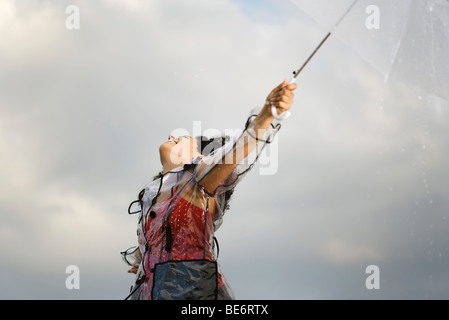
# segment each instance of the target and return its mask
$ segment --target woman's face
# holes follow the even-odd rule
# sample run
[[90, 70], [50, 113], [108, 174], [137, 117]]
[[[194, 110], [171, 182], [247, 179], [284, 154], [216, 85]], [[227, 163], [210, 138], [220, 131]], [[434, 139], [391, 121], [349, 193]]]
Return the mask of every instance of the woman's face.
[[192, 160], [201, 155], [198, 151], [197, 140], [190, 136], [186, 136], [176, 137], [170, 134], [167, 141], [162, 144], [159, 149], [161, 162], [164, 167], [165, 168], [170, 166], [169, 170], [175, 167], [183, 165], [192, 162]]

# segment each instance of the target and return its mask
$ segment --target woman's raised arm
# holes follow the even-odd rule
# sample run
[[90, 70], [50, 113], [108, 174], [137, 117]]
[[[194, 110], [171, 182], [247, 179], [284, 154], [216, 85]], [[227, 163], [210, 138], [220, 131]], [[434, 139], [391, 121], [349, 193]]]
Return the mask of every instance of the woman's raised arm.
[[250, 169], [243, 170], [234, 177], [230, 177], [245, 158], [256, 149], [256, 158], [251, 160], [247, 159], [246, 163], [252, 166], [256, 160], [263, 147], [258, 148], [258, 145], [262, 142], [266, 143], [271, 130], [274, 118], [271, 112], [271, 105], [276, 107], [278, 114], [289, 110], [293, 102], [294, 95], [292, 91], [298, 88], [296, 84], [289, 84], [285, 81], [270, 92], [267, 98], [264, 106], [254, 119], [249, 119], [240, 137], [225, 146], [221, 151], [203, 159], [203, 165], [200, 164], [194, 175], [198, 184], [209, 194], [215, 194], [217, 188], [225, 183], [225, 185], [234, 185], [239, 175], [244, 173]]

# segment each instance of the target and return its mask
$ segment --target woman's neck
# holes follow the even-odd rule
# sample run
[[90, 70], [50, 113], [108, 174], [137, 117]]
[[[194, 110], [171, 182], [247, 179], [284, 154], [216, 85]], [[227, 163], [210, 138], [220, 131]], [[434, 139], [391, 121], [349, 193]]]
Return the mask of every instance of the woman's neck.
[[162, 173], [164, 174], [175, 169], [179, 167], [181, 167], [185, 164], [180, 163], [182, 164], [175, 165], [177, 164], [171, 164], [163, 165], [163, 171]]
[[190, 160], [191, 161], [185, 162], [181, 162], [180, 164], [176, 164], [172, 162], [168, 162], [163, 164], [163, 171], [162, 173], [164, 174], [175, 169], [183, 166], [186, 164], [190, 164], [194, 162], [194, 160], [199, 159], [197, 158], [202, 158], [202, 155], [200, 154]]

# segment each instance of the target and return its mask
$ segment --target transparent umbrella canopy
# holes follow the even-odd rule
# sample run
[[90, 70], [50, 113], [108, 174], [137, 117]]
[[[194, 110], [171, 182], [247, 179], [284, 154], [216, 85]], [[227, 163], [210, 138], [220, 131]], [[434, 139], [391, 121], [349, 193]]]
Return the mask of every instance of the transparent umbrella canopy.
[[[339, 38], [382, 74], [386, 81], [390, 79], [400, 81], [412, 86], [421, 93], [425, 93], [449, 100], [449, 0], [357, 0], [354, 5], [354, 0], [291, 0], [296, 6], [308, 14], [323, 27], [323, 35], [334, 28], [335, 24], [343, 16], [345, 17], [331, 35]], [[343, 14], [353, 5], [348, 15]]]

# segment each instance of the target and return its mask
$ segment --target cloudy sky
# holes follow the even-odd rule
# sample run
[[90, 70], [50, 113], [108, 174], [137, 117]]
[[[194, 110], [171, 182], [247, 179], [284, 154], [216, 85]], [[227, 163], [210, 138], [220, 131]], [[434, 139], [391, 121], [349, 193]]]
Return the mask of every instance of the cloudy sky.
[[[1, 0], [0, 13], [0, 299], [124, 299], [133, 281], [118, 253], [136, 243], [136, 217], [127, 215], [127, 205], [160, 169], [158, 147], [173, 129], [182, 128], [192, 132], [194, 121], [201, 121], [202, 130], [240, 128], [251, 108], [262, 105], [269, 91], [300, 66], [328, 31], [302, 4], [302, 0], [197, 0], [193, 1], [83, 0], [57, 1], [31, 0]], [[392, 77], [387, 81], [375, 58], [368, 60], [360, 52], [367, 48], [342, 37], [345, 28], [360, 39], [374, 39], [376, 30], [367, 30], [364, 21], [368, 16], [361, 0], [336, 37], [332, 36], [301, 74], [291, 116], [283, 125], [272, 153], [276, 174], [261, 175], [263, 164], [257, 165], [238, 187], [222, 227], [216, 233], [220, 246], [220, 264], [238, 299], [449, 299], [449, 124], [449, 103], [436, 92], [409, 83], [410, 78]], [[77, 265], [80, 271], [80, 290], [66, 290], [66, 266]], [[368, 265], [378, 265], [380, 272], [380, 289], [368, 290], [365, 284]], [[80, 29], [67, 29], [68, 5], [79, 7]], [[337, 12], [349, 2], [320, 1], [319, 13]], [[380, 34], [386, 32], [390, 11], [380, 3]], [[415, 49], [400, 47], [401, 58], [419, 54], [420, 45], [410, 40]], [[392, 48], [376, 48], [388, 56]], [[448, 87], [449, 82], [439, 81], [439, 85]]]

